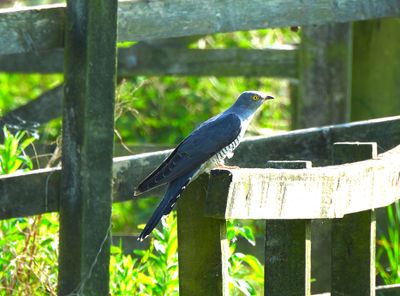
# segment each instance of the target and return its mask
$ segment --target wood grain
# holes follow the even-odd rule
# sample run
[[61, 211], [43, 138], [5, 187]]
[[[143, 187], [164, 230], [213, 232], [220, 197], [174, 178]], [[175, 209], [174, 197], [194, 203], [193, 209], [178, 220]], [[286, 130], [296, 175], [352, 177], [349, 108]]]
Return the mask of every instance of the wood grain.
[[207, 214], [213, 217], [231, 219], [306, 219], [329, 218], [340, 218], [347, 214], [387, 206], [400, 198], [400, 145], [394, 149], [382, 155], [376, 160], [370, 160], [335, 166], [297, 170], [275, 169], [263, 169], [217, 170], [212, 171], [208, 190]]
[[[283, 78], [297, 78], [297, 51], [295, 46], [284, 49], [279, 48], [257, 49], [230, 48], [226, 49], [196, 49], [178, 48], [170, 46], [151, 46], [141, 43], [129, 48], [122, 48], [118, 50], [118, 77], [131, 77], [137, 75], [178, 75], [201, 76], [257, 76]], [[58, 49], [34, 54], [30, 53], [5, 55], [0, 56], [0, 71], [15, 73], [63, 73], [63, 49]]]
[[179, 260], [179, 294], [183, 296], [200, 296], [204, 295], [229, 296], [228, 282], [229, 278], [228, 270], [229, 248], [228, 241], [226, 237], [226, 221], [207, 217], [204, 216], [204, 211], [206, 199], [206, 191], [208, 179], [206, 175], [203, 175], [192, 184], [183, 194], [178, 203], [177, 211], [178, 213], [178, 238]]
[[301, 43], [299, 47], [299, 63], [298, 68], [299, 76], [298, 97], [295, 106], [294, 127], [300, 128], [347, 122], [350, 120], [351, 84], [352, 44], [352, 23], [341, 23], [339, 24], [328, 24], [317, 26], [307, 26], [302, 29]]
[[111, 231], [112, 179], [114, 123], [114, 110], [116, 79], [117, 0], [67, 0], [65, 40], [65, 81], [63, 107], [62, 164], [59, 209], [59, 222], [58, 295], [74, 294], [92, 296], [109, 296], [109, 271]]
[[[375, 276], [376, 270], [375, 265], [376, 225], [375, 210], [373, 209], [344, 216], [342, 219], [332, 219], [331, 238], [332, 245], [331, 252], [331, 296], [352, 295], [357, 295], [361, 296], [366, 295], [375, 295]], [[333, 160], [335, 164], [349, 163], [362, 160], [377, 159], [377, 154], [376, 143], [349, 143], [335, 143], [334, 147]]]
[[[222, 0], [208, 0], [199, 2], [195, 0], [171, 0], [167, 2], [159, 0], [120, 1], [118, 8], [118, 41], [125, 41], [131, 40], [135, 41], [226, 32], [267, 28], [314, 25], [396, 16], [400, 15], [400, 3], [396, 0], [372, 0], [367, 2], [363, 0], [341, 0], [337, 1], [323, 0], [317, 2], [310, 0], [292, 2], [287, 0], [276, 0], [272, 1], [256, 0], [251, 1], [241, 0], [232, 1]], [[0, 10], [0, 39], [1, 43], [0, 54], [5, 54], [38, 51], [54, 48], [63, 47], [63, 34], [65, 10], [61, 5], [36, 7], [28, 10], [14, 9]]]
[[[300, 219], [298, 220], [267, 220], [265, 226], [266, 231], [265, 238], [265, 258], [264, 273], [265, 277], [264, 296], [283, 295], [295, 295], [300, 294], [308, 296], [311, 294], [311, 220], [306, 220]], [[283, 169], [302, 169], [311, 167], [311, 163], [306, 161], [270, 161], [266, 164], [268, 168]], [[290, 280], [284, 275], [290, 275]]]

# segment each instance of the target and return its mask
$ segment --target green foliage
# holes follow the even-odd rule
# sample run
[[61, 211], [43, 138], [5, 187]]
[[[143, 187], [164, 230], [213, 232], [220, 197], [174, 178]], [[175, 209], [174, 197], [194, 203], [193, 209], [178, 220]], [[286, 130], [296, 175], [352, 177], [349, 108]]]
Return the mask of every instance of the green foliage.
[[199, 124], [230, 106], [241, 92], [250, 89], [263, 90], [279, 98], [272, 103], [265, 105], [256, 116], [249, 130], [255, 134], [263, 133], [263, 129], [289, 129], [290, 120], [289, 100], [287, 93], [286, 82], [264, 78], [250, 79], [241, 77], [229, 78], [201, 77], [182, 78], [178, 77], [137, 77], [130, 80], [124, 81], [119, 87], [117, 95], [117, 112], [116, 128], [124, 141], [128, 143], [146, 143], [175, 144], [179, 142], [193, 130]]
[[12, 110], [28, 102], [32, 99], [35, 98], [45, 91], [53, 87], [62, 82], [63, 79], [61, 74], [54, 75], [26, 74], [16, 74], [0, 73], [0, 115], [3, 115]]
[[[44, 215], [26, 218], [19, 218], [0, 221], [0, 295], [56, 295], [57, 269], [54, 263], [57, 262], [57, 249], [58, 219], [56, 214]], [[7, 174], [15, 172], [22, 169], [26, 171], [32, 169], [32, 163], [29, 157], [24, 153], [24, 149], [31, 144], [35, 139], [32, 137], [27, 137], [25, 131], [20, 131], [15, 134], [10, 133], [4, 126], [4, 144], [0, 145], [0, 174]]]
[[146, 223], [148, 219], [150, 213], [149, 209], [155, 209], [159, 201], [159, 197], [150, 197], [148, 198], [141, 198], [137, 199], [133, 202], [115, 203], [113, 205], [112, 211], [113, 231], [116, 233], [138, 233], [140, 230], [140, 225]]
[[[118, 88], [117, 97], [117, 115], [116, 128], [124, 141], [128, 143], [155, 143], [175, 145], [191, 132], [197, 125], [220, 112], [230, 106], [241, 92], [252, 89], [265, 91], [278, 98], [273, 103], [265, 105], [253, 121], [249, 131], [253, 134], [263, 134], [271, 129], [288, 130], [290, 125], [290, 105], [287, 85], [288, 81], [264, 78], [236, 77], [174, 77], [170, 76], [156, 77], [139, 76], [122, 82]], [[193, 43], [188, 47], [201, 49], [212, 48], [238, 47], [245, 48], [264, 48], [271, 45], [280, 46], [299, 42], [299, 34], [286, 29], [260, 30], [210, 35], [203, 37]]]
[[393, 205], [387, 207], [388, 226], [385, 232], [382, 231], [382, 235], [377, 241], [376, 265], [376, 269], [378, 274], [383, 280], [385, 284], [395, 284], [400, 283], [400, 205], [397, 200]]
[[57, 277], [58, 220], [58, 214], [47, 214], [33, 217], [4, 220], [0, 222], [0, 295], [56, 295]]
[[[120, 247], [112, 247], [112, 254], [110, 268], [110, 273], [111, 295], [120, 295], [134, 294], [143, 295], [178, 295], [179, 292], [178, 287], [178, 260], [177, 221], [175, 211], [162, 219], [162, 230], [156, 228], [153, 232], [154, 237], [150, 239], [150, 246], [145, 250], [135, 250], [133, 255], [123, 255]], [[251, 228], [247, 226], [239, 226], [235, 223], [227, 222], [227, 235], [230, 242], [230, 250], [231, 254], [228, 266], [230, 278], [229, 279], [229, 285], [232, 295], [257, 295], [262, 292], [263, 282], [263, 267], [256, 257], [236, 252], [236, 242], [238, 237], [243, 237], [250, 243], [254, 245], [255, 243], [253, 232]]]
[[144, 250], [134, 250], [134, 256], [122, 254], [121, 248], [113, 247], [110, 268], [110, 286], [112, 295], [126, 295], [130, 294], [145, 295], [178, 295], [178, 269], [177, 238], [177, 220], [174, 212], [162, 219], [162, 223], [163, 227], [161, 231], [156, 228], [153, 232], [154, 238], [150, 238], [150, 245], [148, 249]]
[[228, 264], [229, 276], [230, 274], [229, 287], [232, 295], [263, 295], [264, 275], [264, 268], [257, 258], [253, 255], [236, 252], [237, 242], [237, 238], [241, 237], [247, 240], [251, 245], [255, 246], [255, 239], [252, 227], [239, 225], [237, 221], [227, 221], [227, 238], [229, 242], [230, 252], [230, 256]]
[[30, 158], [26, 155], [24, 151], [35, 139], [34, 137], [26, 137], [26, 131], [19, 131], [14, 135], [8, 131], [7, 127], [5, 125], [3, 128], [4, 140], [4, 144], [0, 144], [0, 174], [9, 174], [14, 172], [23, 167], [25, 171], [32, 169], [32, 162]]

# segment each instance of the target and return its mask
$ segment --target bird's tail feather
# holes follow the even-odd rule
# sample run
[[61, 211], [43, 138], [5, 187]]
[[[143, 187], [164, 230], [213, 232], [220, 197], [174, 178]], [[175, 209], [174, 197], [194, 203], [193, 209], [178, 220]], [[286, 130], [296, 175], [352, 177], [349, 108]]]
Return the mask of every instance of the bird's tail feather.
[[196, 171], [194, 171], [173, 181], [169, 184], [168, 188], [162, 200], [148, 222], [140, 235], [138, 239], [139, 241], [143, 241], [152, 231], [157, 225], [163, 216], [169, 214], [173, 208], [178, 198], [189, 182]]

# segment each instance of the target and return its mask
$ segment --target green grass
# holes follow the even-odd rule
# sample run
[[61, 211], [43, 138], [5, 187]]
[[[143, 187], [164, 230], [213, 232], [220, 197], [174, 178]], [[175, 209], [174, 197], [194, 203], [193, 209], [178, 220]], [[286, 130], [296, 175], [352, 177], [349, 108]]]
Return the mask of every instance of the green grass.
[[377, 273], [385, 284], [396, 284], [400, 283], [400, 205], [397, 200], [393, 205], [387, 207], [388, 227], [381, 230], [381, 236], [377, 240], [376, 267]]

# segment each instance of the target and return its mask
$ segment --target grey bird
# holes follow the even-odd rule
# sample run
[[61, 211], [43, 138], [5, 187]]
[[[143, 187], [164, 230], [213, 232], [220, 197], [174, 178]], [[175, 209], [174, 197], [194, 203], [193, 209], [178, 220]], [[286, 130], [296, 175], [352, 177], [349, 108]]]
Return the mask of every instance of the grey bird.
[[230, 108], [206, 121], [200, 125], [174, 149], [174, 151], [162, 162], [160, 166], [156, 169], [139, 184], [134, 194], [136, 196], [151, 189], [167, 183], [168, 187], [163, 198], [142, 232], [138, 238], [141, 242], [149, 235], [159, 222], [163, 216], [169, 214], [172, 210], [178, 198], [187, 185], [200, 174], [208, 171], [216, 167], [224, 167], [224, 158], [232, 158], [234, 150], [240, 143], [250, 122], [256, 111], [266, 100], [274, 98], [258, 91], [246, 91], [238, 96], [236, 101]]

